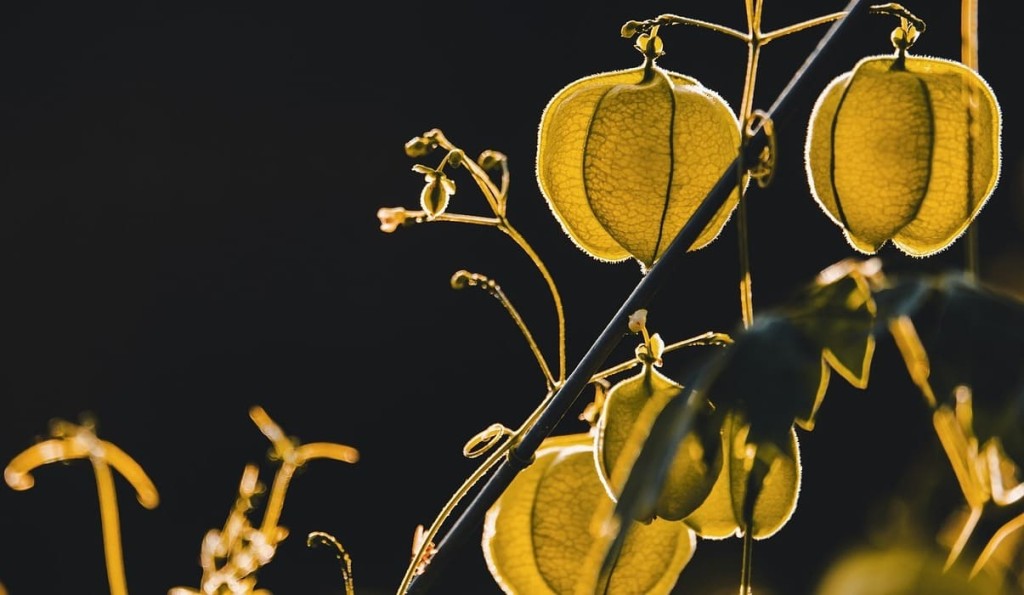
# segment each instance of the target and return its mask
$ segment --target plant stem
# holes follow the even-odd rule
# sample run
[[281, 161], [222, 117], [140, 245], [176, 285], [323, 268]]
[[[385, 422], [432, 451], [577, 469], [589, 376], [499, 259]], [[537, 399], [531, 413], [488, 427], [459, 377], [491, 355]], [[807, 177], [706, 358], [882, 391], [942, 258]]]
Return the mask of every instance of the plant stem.
[[[753, 323], [753, 303], [752, 282], [749, 252], [749, 239], [746, 203], [746, 178], [745, 174], [746, 164], [742, 164], [737, 180], [739, 196], [736, 216], [740, 273], [740, 294], [741, 316], [744, 328], [749, 328]], [[746, 70], [743, 90], [738, 117], [741, 124], [741, 144], [745, 145], [749, 136], [746, 124], [751, 115], [758, 64], [761, 49], [760, 34], [760, 26], [762, 2], [746, 0], [747, 21], [749, 34]]]
[[[639, 282], [575, 368], [551, 399], [536, 421], [525, 433], [459, 516], [438, 546], [432, 562], [408, 587], [408, 592], [422, 592], [429, 587], [430, 582], [471, 535], [478, 531], [488, 510], [520, 471], [530, 465], [535, 451], [571, 407], [591, 378], [627, 333], [629, 317], [638, 309], [644, 308], [666, 281], [678, 277], [678, 269], [689, 248], [736, 187], [736, 171], [740, 163], [753, 163], [767, 143], [767, 132], [760, 126], [754, 132], [736, 160], [725, 169], [721, 177], [660, 259]], [[806, 87], [820, 83], [821, 70], [825, 67], [825, 57], [838, 40], [867, 14], [867, 3], [863, 0], [849, 0], [845, 17], [833, 23], [812, 52], [793, 76], [767, 112], [767, 117], [778, 124], [792, 116], [789, 112], [797, 94], [808, 92]]]
[[664, 14], [654, 19], [643, 21], [642, 24], [648, 26], [677, 25], [689, 25], [707, 29], [730, 36], [745, 42], [748, 42], [748, 35], [740, 31], [711, 22], [701, 20], [672, 14]]
[[[474, 161], [466, 159], [462, 163], [471, 172], [471, 176], [477, 184], [497, 218], [496, 226], [511, 237], [515, 243], [521, 247], [537, 268], [548, 286], [554, 302], [559, 332], [558, 342], [559, 362], [559, 373], [556, 384], [560, 383], [565, 377], [566, 370], [565, 321], [561, 298], [553, 279], [540, 257], [523, 237], [507, 220], [505, 206], [507, 201], [508, 173], [505, 165], [503, 165], [502, 185], [500, 189], [495, 186], [488, 173]], [[450, 151], [457, 149], [444, 135], [439, 129], [433, 129], [425, 135], [436, 141], [440, 147]], [[489, 223], [486, 219], [471, 221], [468, 217], [462, 222]]]
[[[964, 65], [976, 72], [978, 71], [977, 28], [977, 0], [961, 0], [961, 58]], [[978, 225], [973, 221], [968, 227], [966, 239], [966, 274], [973, 279], [977, 279], [979, 275], [979, 250]], [[973, 143], [971, 122], [976, 121], [977, 102], [975, 96], [977, 92], [973, 86], [969, 86], [967, 99], [968, 132], [969, 142]], [[971, 201], [970, 207], [973, 213], [973, 193], [968, 197]]]
[[556, 387], [563, 382], [566, 376], [566, 332], [564, 311], [561, 298], [553, 278], [545, 265], [533, 248], [517, 230], [509, 224], [505, 218], [501, 215], [501, 223], [497, 226], [505, 233], [522, 249], [535, 265], [548, 287], [555, 307], [558, 329], [558, 375], [555, 383]]
[[508, 313], [524, 337], [539, 366], [546, 381], [548, 391], [553, 390], [556, 384], [541, 350], [522, 317], [510, 301], [498, 283], [484, 275], [463, 270], [459, 270], [453, 276], [451, 282], [453, 288], [459, 289], [465, 286], [478, 287], [499, 301]]
[[127, 590], [121, 544], [118, 508], [115, 488], [112, 473], [106, 461], [96, 456], [92, 461], [96, 478], [106, 566], [111, 595], [127, 595]]
[[417, 569], [421, 568], [426, 569], [431, 567], [423, 564], [425, 555], [444, 522], [449, 518], [454, 510], [470, 490], [489, 470], [495, 466], [511, 447], [512, 440], [508, 440], [488, 456], [482, 464], [478, 466], [449, 499], [427, 530], [419, 547], [414, 553], [401, 582], [398, 593], [405, 593], [413, 583], [417, 575]]
[[[711, 331], [708, 331], [700, 335], [679, 341], [665, 346], [664, 353], [668, 353], [684, 347], [699, 346], [723, 346], [733, 342], [728, 334]], [[640, 364], [641, 360], [636, 357], [606, 369], [596, 374], [591, 378], [591, 382], [610, 377], [628, 370]]]
[[749, 527], [748, 530], [744, 532], [742, 548], [742, 562], [739, 595], [752, 595], [752, 548], [753, 542], [752, 531]]

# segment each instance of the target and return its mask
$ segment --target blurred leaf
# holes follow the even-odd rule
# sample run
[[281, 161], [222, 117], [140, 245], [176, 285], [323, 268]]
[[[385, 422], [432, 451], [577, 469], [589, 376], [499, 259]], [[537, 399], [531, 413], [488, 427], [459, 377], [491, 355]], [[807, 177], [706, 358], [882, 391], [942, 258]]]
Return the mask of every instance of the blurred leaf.
[[1024, 438], [1020, 430], [1024, 415], [1024, 302], [977, 283], [959, 274], [948, 274], [934, 277], [914, 277], [897, 282], [877, 294], [880, 316], [889, 320], [905, 314], [912, 322], [928, 360], [928, 382], [938, 403], [953, 405], [957, 386], [969, 386], [973, 392], [974, 430], [981, 443], [992, 437], [1000, 437], [1007, 452], [1016, 461], [1024, 460]]
[[869, 372], [875, 345], [874, 328], [877, 308], [872, 293], [871, 280], [880, 276], [877, 259], [862, 261], [847, 259], [830, 266], [791, 300], [785, 309], [786, 315], [809, 337], [820, 346], [825, 360], [855, 387], [864, 388], [868, 385]]
[[909, 544], [878, 548], [858, 547], [845, 552], [831, 563], [815, 591], [817, 595], [1000, 595], [1012, 593], [996, 576], [982, 574], [971, 578], [967, 569], [960, 564], [945, 570], [941, 553], [915, 544]]
[[768, 313], [760, 315], [749, 328], [734, 335], [734, 343], [719, 352], [719, 356], [711, 360], [699, 388], [720, 412], [740, 411], [750, 425], [749, 441], [755, 444], [766, 443], [785, 444], [794, 421], [805, 420], [811, 425], [827, 386], [828, 374], [822, 370], [820, 347], [808, 338], [792, 320], [779, 314]]
[[721, 438], [725, 461], [711, 493], [697, 510], [684, 521], [703, 538], [720, 539], [742, 535], [748, 530], [756, 540], [770, 537], [785, 525], [795, 510], [801, 483], [801, 469], [798, 443], [795, 429], [791, 427], [785, 444], [766, 442], [758, 445], [747, 442], [750, 427], [739, 413], [729, 413], [722, 424]]

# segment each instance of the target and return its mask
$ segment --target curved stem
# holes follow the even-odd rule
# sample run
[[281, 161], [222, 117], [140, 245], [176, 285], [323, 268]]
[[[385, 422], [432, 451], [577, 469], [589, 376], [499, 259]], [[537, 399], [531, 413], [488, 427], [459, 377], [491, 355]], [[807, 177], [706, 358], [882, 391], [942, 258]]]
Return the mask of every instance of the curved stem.
[[672, 14], [664, 14], [652, 19], [639, 22], [641, 26], [649, 27], [665, 25], [689, 25], [707, 29], [733, 37], [744, 42], [749, 42], [749, 35], [737, 30], [711, 22], [701, 20]]
[[397, 593], [402, 594], [406, 592], [422, 563], [426, 552], [431, 548], [435, 538], [441, 527], [468, 492], [511, 448], [514, 438], [510, 438], [496, 448], [484, 461], [463, 483], [449, 499], [424, 534], [422, 541], [413, 556], [408, 566]]
[[524, 321], [501, 288], [496, 282], [483, 275], [460, 270], [452, 278], [451, 284], [454, 288], [458, 289], [467, 285], [481, 288], [499, 301], [512, 318], [514, 322], [526, 340], [530, 349], [538, 363], [545, 378], [549, 391], [554, 387], [555, 381], [539, 347]]
[[1020, 514], [999, 528], [985, 546], [977, 559], [970, 572], [970, 578], [975, 577], [992, 557], [996, 550], [1009, 535], [1018, 530], [1024, 529], [1024, 514]]
[[406, 211], [406, 216], [415, 223], [442, 222], [461, 223], [478, 225], [499, 227], [501, 223], [499, 219], [445, 212], [428, 219], [426, 211], [417, 210], [415, 211]]
[[[553, 278], [545, 265], [536, 252], [525, 239], [509, 222], [503, 215], [493, 218], [444, 212], [431, 218], [423, 210], [409, 211], [401, 210], [401, 222], [406, 223], [419, 223], [442, 222], [461, 223], [496, 227], [511, 238], [526, 254], [540, 273], [551, 293], [556, 313], [558, 332], [558, 376], [552, 380], [552, 376], [549, 371], [544, 372], [551, 383], [556, 384], [563, 382], [566, 374], [566, 358], [565, 317], [561, 298]], [[549, 370], [548, 366], [538, 354], [543, 370]], [[533, 346], [529, 333], [524, 333]], [[519, 327], [525, 329], [524, 324]]]
[[[461, 164], [470, 170], [473, 178], [479, 187], [492, 210], [500, 216], [504, 213], [504, 204], [503, 193], [494, 185], [486, 171], [471, 159], [463, 159]], [[437, 142], [438, 146], [448, 151], [458, 150], [458, 148], [449, 141], [439, 129], [434, 129], [428, 132], [423, 136]]]
[[412, 558], [397, 592], [401, 595], [406, 593], [422, 562], [424, 555], [431, 546], [441, 527], [468, 491], [518, 443], [521, 436], [529, 431], [549, 405], [555, 394], [555, 390], [550, 390], [541, 402], [516, 431], [512, 433], [506, 441], [498, 445], [495, 449], [458, 489], [449, 500], [424, 535], [422, 542]]
[[538, 255], [525, 239], [506, 219], [502, 218], [498, 227], [510, 237], [527, 255], [538, 270], [548, 287], [553, 300], [556, 313], [558, 329], [558, 375], [554, 384], [561, 384], [566, 378], [566, 336], [564, 311], [561, 298], [553, 278], [545, 265]]
[[285, 496], [290, 482], [296, 470], [315, 458], [326, 458], [353, 463], [359, 459], [358, 450], [345, 445], [323, 442], [316, 442], [303, 445], [299, 445], [291, 440], [282, 429], [267, 413], [262, 407], [257, 405], [250, 408], [249, 413], [251, 419], [265, 436], [271, 441], [275, 451], [275, 455], [281, 459], [282, 463], [275, 476], [259, 531], [267, 539], [267, 543], [275, 544], [279, 541], [278, 532], [278, 524], [283, 508]]
[[846, 12], [837, 12], [799, 22], [795, 24], [783, 27], [760, 35], [760, 44], [763, 46], [776, 39], [811, 28], [818, 25], [827, 24], [840, 19], [846, 16]]
[[[512, 238], [534, 263], [548, 286], [554, 302], [558, 327], [558, 349], [559, 371], [555, 385], [565, 380], [566, 370], [565, 321], [561, 298], [553, 279], [544, 263], [525, 239], [509, 222], [505, 215], [506, 195], [509, 183], [507, 164], [502, 163], [502, 180], [500, 189], [496, 186], [488, 173], [477, 163], [468, 159], [463, 159], [462, 164], [470, 170], [471, 176], [480, 188], [497, 219], [458, 215], [450, 215], [442, 214], [433, 218], [438, 220], [496, 226]], [[424, 137], [433, 140], [440, 147], [449, 151], [460, 150], [449, 141], [439, 129], [433, 129], [424, 134]], [[407, 215], [416, 217], [416, 222], [421, 222], [420, 212], [411, 212]]]
[[311, 547], [317, 543], [334, 547], [338, 559], [341, 564], [341, 572], [346, 595], [355, 595], [354, 587], [351, 558], [341, 543], [336, 540], [332, 535], [321, 531], [315, 531], [308, 534], [307, 539], [307, 546]]
[[121, 545], [119, 515], [115, 488], [112, 473], [109, 466], [102, 458], [95, 457], [91, 459], [96, 477], [104, 548], [104, 552], [111, 595], [127, 595], [127, 589]]

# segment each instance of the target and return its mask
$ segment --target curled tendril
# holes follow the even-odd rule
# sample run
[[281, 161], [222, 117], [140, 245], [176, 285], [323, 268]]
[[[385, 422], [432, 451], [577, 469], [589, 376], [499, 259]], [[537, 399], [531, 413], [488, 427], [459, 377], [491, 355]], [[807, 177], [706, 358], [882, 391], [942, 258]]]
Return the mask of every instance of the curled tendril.
[[354, 588], [351, 557], [350, 557], [341, 543], [336, 540], [333, 536], [325, 532], [315, 531], [308, 534], [307, 539], [307, 547], [312, 547], [318, 545], [333, 547], [336, 553], [336, 556], [341, 563], [341, 572], [344, 582], [346, 595], [354, 595]]
[[438, 144], [436, 140], [427, 136], [417, 136], [407, 142], [404, 147], [406, 155], [413, 158], [426, 156], [432, 152], [437, 148]]
[[497, 297], [501, 290], [496, 282], [484, 275], [464, 270], [460, 270], [455, 272], [450, 280], [450, 284], [453, 289], [460, 290], [469, 287], [479, 287]]
[[460, 270], [453, 274], [450, 283], [453, 289], [459, 290], [469, 287], [478, 287], [484, 290], [499, 301], [510, 315], [525, 338], [539, 365], [549, 387], [554, 386], [555, 382], [549, 367], [544, 359], [540, 349], [521, 316], [496, 282], [484, 275], [464, 270]]
[[774, 124], [765, 111], [755, 109], [747, 121], [746, 133], [748, 137], [754, 136], [759, 129], [764, 129], [768, 142], [759, 156], [758, 163], [749, 168], [749, 173], [761, 189], [769, 186], [773, 180], [776, 167], [777, 141], [774, 129]]
[[872, 13], [896, 16], [900, 18], [900, 26], [893, 30], [890, 37], [893, 45], [902, 61], [907, 49], [913, 46], [919, 36], [925, 29], [925, 22], [911, 13], [902, 5], [895, 3], [882, 4], [869, 7]]
[[492, 170], [502, 166], [508, 161], [507, 156], [500, 152], [493, 150], [484, 150], [479, 156], [477, 160], [478, 165], [486, 171]]
[[463, 454], [468, 458], [476, 458], [492, 450], [503, 439], [511, 438], [514, 434], [512, 430], [499, 423], [494, 423], [472, 437], [463, 448]]
[[4, 470], [5, 481], [13, 489], [21, 491], [34, 487], [33, 471], [46, 464], [81, 459], [88, 459], [92, 464], [97, 485], [104, 550], [109, 585], [112, 595], [127, 595], [128, 591], [124, 569], [121, 541], [119, 512], [113, 471], [120, 473], [135, 489], [138, 502], [147, 509], [154, 509], [159, 503], [159, 497], [155, 486], [139, 464], [113, 443], [99, 439], [95, 433], [95, 421], [87, 416], [81, 425], [59, 420], [51, 424], [51, 438], [31, 446], [14, 457]]

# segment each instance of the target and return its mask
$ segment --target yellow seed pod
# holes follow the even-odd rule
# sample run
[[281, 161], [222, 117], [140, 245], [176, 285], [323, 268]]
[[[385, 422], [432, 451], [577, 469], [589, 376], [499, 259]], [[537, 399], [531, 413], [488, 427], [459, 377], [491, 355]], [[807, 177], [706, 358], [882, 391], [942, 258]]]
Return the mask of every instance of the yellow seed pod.
[[[593, 455], [593, 436], [587, 433], [547, 438], [537, 450], [534, 463], [518, 474], [486, 514], [482, 543], [487, 566], [503, 592], [510, 594], [541, 595], [573, 593], [580, 580], [580, 573], [594, 540], [591, 531], [593, 516], [608, 496], [597, 476]], [[692, 557], [696, 543], [694, 533], [682, 523], [655, 521], [649, 524], [632, 523], [614, 568], [607, 593], [619, 595], [666, 594], [671, 591], [684, 567]]]
[[[633, 434], [646, 435], [658, 414], [668, 402], [682, 394], [683, 387], [646, 363], [641, 372], [616, 384], [608, 392], [597, 424], [596, 457], [598, 473], [610, 496], [616, 498], [626, 477], [615, 469]], [[692, 513], [707, 497], [718, 476], [722, 462], [721, 449], [707, 453], [700, 432], [689, 432], [679, 445], [661, 489], [654, 511], [655, 517], [670, 520], [680, 520]], [[647, 523], [649, 518], [636, 519]]]
[[[641, 67], [586, 76], [564, 87], [549, 102], [543, 112], [538, 135], [537, 175], [540, 188], [555, 217], [578, 247], [598, 260], [613, 262], [633, 257], [647, 268], [658, 259], [736, 157], [740, 141], [738, 120], [726, 101], [694, 79], [659, 67], [651, 57]], [[697, 250], [716, 239], [738, 202], [738, 190], [730, 196], [689, 249]]]
[[849, 243], [859, 252], [873, 254], [889, 241], [908, 256], [925, 257], [947, 248], [963, 233], [992, 194], [1000, 173], [1001, 112], [993, 91], [977, 72], [949, 59], [898, 55], [863, 58], [852, 70], [837, 77], [824, 89], [813, 107], [805, 147], [806, 170], [814, 198], [836, 224], [842, 227]]
[[794, 428], [790, 428], [788, 441], [775, 454], [760, 486], [755, 486], [754, 504], [751, 518], [744, 520], [743, 510], [750, 486], [750, 476], [756, 455], [756, 448], [771, 448], [767, 445], [755, 446], [746, 442], [750, 427], [735, 413], [728, 413], [723, 421], [721, 436], [725, 462], [709, 495], [697, 509], [683, 521], [704, 539], [722, 539], [743, 534], [749, 530], [755, 539], [765, 539], [776, 533], [788, 522], [796, 508], [802, 477], [799, 444]]

